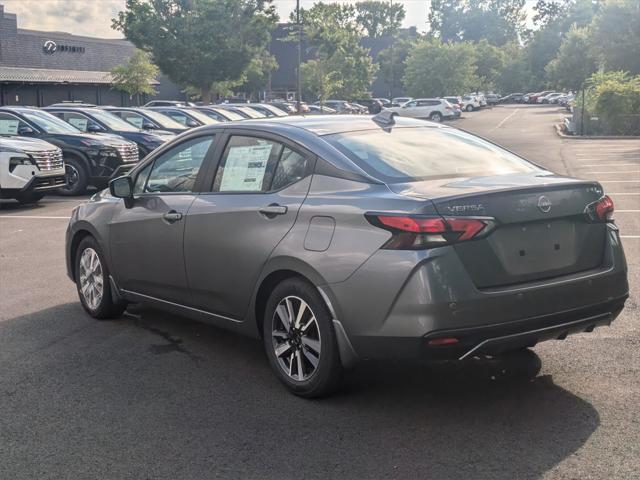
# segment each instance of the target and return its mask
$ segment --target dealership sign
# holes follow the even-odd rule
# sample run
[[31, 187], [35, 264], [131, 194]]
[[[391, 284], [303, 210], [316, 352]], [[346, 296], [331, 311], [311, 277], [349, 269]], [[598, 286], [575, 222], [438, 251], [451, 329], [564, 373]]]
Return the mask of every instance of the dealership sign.
[[53, 40], [46, 40], [43, 44], [43, 53], [51, 55], [57, 52], [78, 53], [84, 53], [86, 48], [81, 46], [67, 45], [60, 45], [56, 44]]

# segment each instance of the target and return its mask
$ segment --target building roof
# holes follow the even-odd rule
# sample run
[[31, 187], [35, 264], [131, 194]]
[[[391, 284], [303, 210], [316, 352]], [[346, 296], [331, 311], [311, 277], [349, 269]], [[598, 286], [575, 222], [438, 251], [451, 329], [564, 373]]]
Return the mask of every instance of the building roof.
[[[65, 70], [49, 69], [40, 69], [16, 67], [0, 67], [0, 82], [48, 83], [69, 83], [92, 84], [103, 84], [107, 85], [113, 83], [113, 78], [110, 72], [98, 71]], [[151, 83], [156, 86], [159, 82], [154, 80]]]

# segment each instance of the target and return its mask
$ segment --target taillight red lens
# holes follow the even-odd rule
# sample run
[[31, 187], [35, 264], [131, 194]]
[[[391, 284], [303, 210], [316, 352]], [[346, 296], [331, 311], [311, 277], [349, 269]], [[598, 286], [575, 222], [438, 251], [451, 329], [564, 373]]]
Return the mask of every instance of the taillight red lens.
[[377, 219], [384, 225], [404, 232], [423, 233], [444, 233], [447, 229], [444, 219], [440, 218], [426, 218], [403, 216], [377, 216]]
[[487, 225], [485, 221], [477, 219], [458, 218], [452, 217], [446, 219], [446, 221], [452, 231], [462, 233], [457, 240], [462, 241], [468, 240], [472, 238], [482, 231]]
[[435, 217], [401, 216], [389, 215], [366, 215], [370, 222], [393, 232], [393, 237], [385, 244], [384, 249], [421, 249], [469, 240], [488, 230], [494, 223], [492, 219], [484, 218], [446, 217], [448, 218]]
[[596, 215], [599, 220], [604, 221], [609, 221], [613, 220], [614, 207], [614, 203], [610, 197], [605, 195], [596, 203], [595, 208]]

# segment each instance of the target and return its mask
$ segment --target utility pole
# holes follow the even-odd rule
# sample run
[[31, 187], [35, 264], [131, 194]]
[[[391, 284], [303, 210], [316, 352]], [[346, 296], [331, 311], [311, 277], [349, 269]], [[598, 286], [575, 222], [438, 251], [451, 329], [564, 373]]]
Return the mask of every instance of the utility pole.
[[[391, 83], [389, 93], [389, 100], [393, 99], [393, 95], [395, 83], [395, 79], [394, 56], [394, 50], [395, 32], [395, 28], [392, 27], [391, 43], [390, 48], [390, 56], [391, 66], [390, 64], [391, 72]], [[390, 0], [391, 12], [393, 12], [393, 0]]]
[[298, 115], [301, 110], [301, 81], [300, 77], [301, 55], [302, 31], [300, 21], [300, 0], [296, 0], [296, 20], [298, 32], [297, 57], [296, 83], [297, 85], [297, 104], [296, 104]]

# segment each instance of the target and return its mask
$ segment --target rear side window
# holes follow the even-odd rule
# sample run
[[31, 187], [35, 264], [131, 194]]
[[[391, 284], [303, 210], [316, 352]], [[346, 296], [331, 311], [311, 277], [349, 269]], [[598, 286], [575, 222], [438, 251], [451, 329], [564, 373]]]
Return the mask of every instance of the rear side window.
[[232, 136], [226, 147], [215, 177], [213, 190], [217, 192], [263, 192], [280, 189], [298, 181], [305, 176], [307, 162], [306, 157], [292, 150], [278, 142], [262, 138], [246, 136]]
[[394, 128], [390, 131], [374, 130], [327, 135], [322, 137], [343, 153], [359, 166], [373, 176], [389, 183], [395, 183], [438, 178], [484, 176], [540, 170], [536, 166], [501, 148], [479, 138], [461, 131], [447, 128], [416, 127], [414, 128]]

